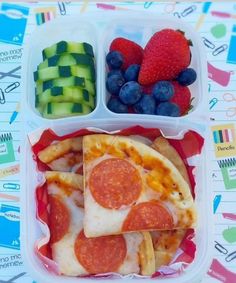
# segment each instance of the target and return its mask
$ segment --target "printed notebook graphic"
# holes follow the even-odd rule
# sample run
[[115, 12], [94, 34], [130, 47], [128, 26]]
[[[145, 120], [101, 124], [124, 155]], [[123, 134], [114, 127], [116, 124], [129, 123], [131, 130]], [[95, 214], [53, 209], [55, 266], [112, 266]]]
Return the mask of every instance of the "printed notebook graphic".
[[228, 158], [230, 159], [220, 160], [219, 159], [218, 164], [221, 170], [225, 186], [226, 189], [236, 189], [236, 158]]
[[12, 44], [21, 45], [23, 42], [27, 21], [27, 17], [29, 13], [29, 9], [26, 7], [21, 6], [10, 3], [2, 3], [0, 7], [0, 41]]
[[235, 131], [234, 124], [229, 124], [225, 125], [220, 125], [211, 127], [212, 131], [216, 157], [228, 157], [235, 156], [236, 154], [236, 136]]
[[0, 164], [3, 164], [13, 162], [15, 161], [14, 149], [13, 148], [12, 137], [11, 133], [6, 133], [8, 134], [0, 134]]
[[3, 204], [0, 204], [0, 227], [1, 227], [5, 227], [3, 229], [1, 228], [0, 239], [0, 246], [8, 248], [15, 249], [19, 250], [20, 248], [20, 230], [19, 232], [20, 224], [20, 211], [19, 207], [12, 206]]

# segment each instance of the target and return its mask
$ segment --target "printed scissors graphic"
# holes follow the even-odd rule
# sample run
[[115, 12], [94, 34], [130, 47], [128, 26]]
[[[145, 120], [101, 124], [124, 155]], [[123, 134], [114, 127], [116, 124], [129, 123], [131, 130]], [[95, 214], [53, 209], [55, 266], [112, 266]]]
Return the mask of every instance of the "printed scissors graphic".
[[[229, 93], [225, 93], [223, 96], [224, 101], [228, 102], [232, 102], [235, 101], [236, 103], [236, 99], [233, 94]], [[229, 117], [234, 117], [236, 114], [236, 107], [229, 107], [226, 112], [226, 116]]]
[[22, 66], [19, 66], [14, 69], [8, 72], [0, 72], [0, 79], [2, 79], [6, 77], [21, 78], [21, 76], [19, 75], [13, 74], [22, 68], [20, 67]]
[[23, 272], [13, 277], [8, 280], [0, 280], [0, 283], [14, 283], [15, 280], [25, 275], [26, 273], [27, 272]]

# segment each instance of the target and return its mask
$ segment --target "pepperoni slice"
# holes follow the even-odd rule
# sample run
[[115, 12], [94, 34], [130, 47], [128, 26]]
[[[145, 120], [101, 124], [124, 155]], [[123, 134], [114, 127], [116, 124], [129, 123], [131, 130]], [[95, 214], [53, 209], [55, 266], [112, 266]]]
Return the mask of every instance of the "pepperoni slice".
[[127, 216], [123, 224], [122, 231], [126, 232], [127, 231], [151, 230], [157, 230], [155, 229], [164, 230], [169, 230], [173, 228], [173, 218], [172, 216], [166, 208], [161, 205], [158, 201], [149, 201], [151, 202], [146, 202], [140, 203], [133, 207]]
[[86, 238], [84, 234], [83, 229], [77, 237], [74, 247], [75, 254], [77, 258], [80, 263], [89, 273], [94, 274], [112, 272], [117, 272], [120, 265], [124, 262], [126, 255], [127, 251], [126, 244], [124, 237], [121, 235], [106, 236], [93, 238]]
[[96, 165], [93, 169], [90, 176], [89, 183], [90, 190], [95, 200], [102, 206], [106, 208], [113, 209], [118, 209], [122, 206], [132, 205], [138, 198], [141, 192], [142, 188], [142, 182], [141, 177], [137, 169], [127, 161], [122, 159], [116, 158], [112, 158], [101, 161], [98, 165]]
[[63, 203], [60, 199], [54, 196], [50, 195], [49, 198], [50, 207], [49, 224], [51, 235], [50, 241], [53, 243], [57, 242], [63, 238], [68, 231], [69, 230], [70, 220], [70, 213], [68, 209]]

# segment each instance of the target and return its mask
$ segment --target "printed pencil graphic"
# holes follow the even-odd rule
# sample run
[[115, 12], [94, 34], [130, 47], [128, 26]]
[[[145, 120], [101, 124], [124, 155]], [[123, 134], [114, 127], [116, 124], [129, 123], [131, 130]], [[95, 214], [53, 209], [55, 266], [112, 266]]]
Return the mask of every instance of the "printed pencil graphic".
[[14, 122], [18, 115], [20, 108], [20, 103], [18, 103], [15, 110], [12, 114], [10, 118], [9, 124], [12, 124]]
[[220, 143], [229, 142], [233, 142], [234, 140], [234, 129], [223, 129], [221, 130], [213, 131], [213, 135], [214, 141], [216, 144]]
[[202, 25], [209, 10], [212, 3], [210, 2], [205, 2], [204, 4], [203, 2], [202, 13], [196, 25], [196, 30], [199, 30]]
[[213, 210], [215, 214], [220, 203], [222, 196], [220, 195], [216, 195], [214, 199], [213, 206]]

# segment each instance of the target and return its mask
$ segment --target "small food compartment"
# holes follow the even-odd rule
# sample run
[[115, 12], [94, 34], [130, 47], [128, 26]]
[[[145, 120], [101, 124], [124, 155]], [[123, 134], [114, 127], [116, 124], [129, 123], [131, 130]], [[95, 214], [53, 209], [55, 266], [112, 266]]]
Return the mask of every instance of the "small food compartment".
[[56, 20], [49, 24], [38, 28], [32, 35], [27, 47], [27, 58], [25, 78], [26, 98], [26, 105], [34, 116], [50, 120], [66, 118], [75, 116], [84, 117], [88, 117], [92, 115], [97, 105], [97, 59], [98, 55], [97, 48], [96, 28], [88, 20], [66, 21], [62, 23]]
[[[34, 132], [28, 134], [28, 140], [23, 153], [26, 157], [23, 175], [25, 191], [22, 201], [23, 219], [22, 234], [23, 254], [36, 279], [43, 283], [55, 282], [72, 283], [80, 281], [91, 282], [101, 277], [106, 280], [130, 278], [137, 279], [141, 277], [146, 281], [156, 279], [160, 281], [171, 282], [175, 276], [175, 282], [195, 282], [208, 266], [209, 254], [210, 211], [208, 205], [209, 193], [206, 189], [207, 181], [205, 177], [204, 140], [200, 131], [195, 127], [180, 125], [174, 129], [171, 122], [141, 120], [137, 123], [130, 119], [99, 119], [80, 122], [80, 127], [77, 122], [65, 123], [47, 128], [38, 129]], [[133, 195], [122, 191], [120, 179], [129, 186], [133, 186]], [[170, 184], [170, 180], [168, 176], [172, 176], [171, 194], [162, 194]], [[152, 227], [152, 222], [159, 213], [163, 216]], [[120, 198], [116, 197], [111, 186], [116, 186], [116, 191], [120, 192]], [[146, 186], [144, 191], [140, 192], [140, 186]], [[148, 219], [141, 217], [147, 211]], [[104, 191], [99, 193], [102, 182]], [[94, 187], [93, 193], [87, 185]], [[158, 166], [160, 170], [154, 169], [156, 163]], [[154, 189], [147, 189], [148, 184]], [[179, 209], [173, 212], [179, 204]], [[97, 216], [93, 217], [94, 212]]]
[[139, 17], [112, 21], [106, 30], [104, 38], [104, 49], [103, 54], [104, 74], [103, 83], [104, 103], [111, 112], [115, 115], [131, 113], [134, 116], [141, 115], [159, 118], [165, 116], [177, 118], [185, 118], [196, 114], [203, 105], [204, 95], [206, 88], [206, 60], [203, 46], [197, 35], [191, 28], [180, 21], [172, 18], [155, 18], [150, 15], [149, 19]]

